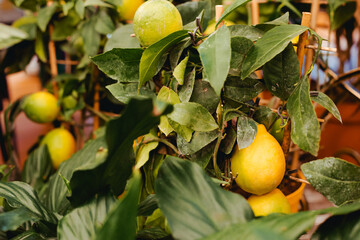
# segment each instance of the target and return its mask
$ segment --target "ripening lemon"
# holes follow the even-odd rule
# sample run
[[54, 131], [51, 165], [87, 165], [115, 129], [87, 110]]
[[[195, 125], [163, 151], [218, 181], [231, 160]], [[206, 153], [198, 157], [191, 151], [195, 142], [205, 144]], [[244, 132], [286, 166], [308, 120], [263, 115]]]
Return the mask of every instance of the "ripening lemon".
[[281, 127], [281, 118], [278, 118], [273, 125], [270, 130], [269, 133], [281, 144], [283, 140], [284, 131], [284, 127]]
[[46, 123], [54, 121], [58, 115], [59, 111], [59, 108], [55, 96], [50, 93], [46, 92], [37, 92], [28, 96], [25, 100], [22, 107], [27, 117], [31, 120], [38, 123]]
[[268, 133], [264, 125], [258, 123], [257, 128], [257, 134], [252, 144], [246, 148], [240, 150], [236, 147], [235, 151], [231, 159], [231, 168], [233, 176], [237, 176], [235, 179], [237, 185], [246, 191], [253, 194], [260, 195], [270, 192], [278, 186], [283, 178], [285, 171], [285, 159], [284, 154], [280, 145], [272, 135]]
[[[216, 22], [212, 22], [214, 23], [209, 24], [205, 31], [204, 32], [205, 35], [208, 35], [215, 31], [215, 28]], [[230, 26], [236, 24], [231, 21], [225, 20], [225, 23], [223, 23], [227, 26]]]
[[48, 148], [53, 166], [56, 170], [62, 162], [67, 160], [71, 157], [74, 152], [75, 154], [76, 146], [75, 139], [71, 133], [65, 129], [61, 128], [57, 128], [52, 130], [48, 133], [45, 136], [42, 140], [40, 144], [46, 144]]
[[291, 209], [290, 204], [286, 197], [285, 196], [279, 189], [276, 188], [269, 193], [263, 195], [257, 196], [258, 195], [253, 195], [249, 197], [248, 202], [254, 213], [256, 217], [260, 216], [264, 216], [268, 215], [272, 213], [283, 213], [287, 214], [291, 213]]
[[136, 12], [134, 17], [133, 24], [134, 31], [137, 38], [143, 47], [147, 47], [174, 32], [183, 29], [181, 16], [178, 10], [173, 4], [166, 0], [150, 0], [141, 5]]
[[123, 20], [133, 20], [136, 11], [144, 2], [144, 0], [122, 0], [122, 5], [118, 6], [117, 10], [118, 10], [120, 17]]

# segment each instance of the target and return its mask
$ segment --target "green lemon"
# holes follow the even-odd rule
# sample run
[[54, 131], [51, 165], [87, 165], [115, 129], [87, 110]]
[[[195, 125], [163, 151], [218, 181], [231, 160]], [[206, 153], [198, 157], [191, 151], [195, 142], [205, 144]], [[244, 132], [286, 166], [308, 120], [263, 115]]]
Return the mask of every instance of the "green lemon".
[[147, 47], [174, 32], [183, 29], [181, 16], [177, 8], [173, 4], [166, 0], [150, 0], [141, 5], [137, 10], [134, 17], [133, 26], [135, 34], [142, 46]]
[[26, 98], [23, 105], [23, 109], [27, 117], [31, 120], [38, 123], [46, 123], [54, 121], [58, 115], [59, 111], [59, 108], [55, 96], [47, 92], [38, 92], [32, 94], [27, 97]]

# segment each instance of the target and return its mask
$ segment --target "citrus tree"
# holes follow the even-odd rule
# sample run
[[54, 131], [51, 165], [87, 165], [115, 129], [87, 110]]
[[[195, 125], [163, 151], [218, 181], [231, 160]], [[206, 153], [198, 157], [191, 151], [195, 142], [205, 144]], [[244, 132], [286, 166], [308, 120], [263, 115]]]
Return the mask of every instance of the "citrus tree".
[[[63, 162], [54, 174], [51, 164], [51, 149], [42, 144], [32, 152], [26, 162], [20, 181], [0, 182], [0, 195], [6, 199], [0, 218], [2, 235], [19, 238], [100, 239], [238, 239], [296, 239], [312, 227], [318, 215], [326, 214], [330, 216], [317, 230], [313, 237], [321, 239], [341, 236], [347, 239], [355, 239], [358, 234], [360, 204], [359, 167], [335, 158], [316, 160], [302, 165], [301, 169], [310, 183], [337, 206], [332, 208], [289, 214], [288, 202], [277, 186], [288, 174], [284, 170], [293, 170], [287, 162], [290, 140], [304, 151], [316, 156], [319, 148], [320, 126], [312, 102], [318, 102], [341, 121], [336, 105], [323, 93], [310, 90], [308, 77], [311, 71], [301, 74], [299, 62], [290, 40], [307, 31], [316, 37], [321, 47], [321, 38], [306, 27], [289, 23], [288, 13], [272, 21], [254, 26], [244, 25], [222, 26], [208, 36], [202, 33], [211, 18], [213, 6], [210, 0], [177, 5], [183, 26], [182, 30], [173, 29], [170, 34], [146, 46], [140, 47], [139, 43], [125, 47], [105, 49], [105, 53], [91, 55], [91, 60], [113, 83], [106, 86], [112, 97], [125, 107], [118, 117], [109, 118], [102, 127], [96, 131], [94, 139], [89, 141], [67, 161]], [[260, 104], [259, 94], [266, 90], [281, 100], [277, 109]], [[282, 146], [268, 132], [278, 120], [284, 131]], [[250, 1], [238, 0], [224, 11], [217, 24], [236, 9]], [[170, 4], [162, 0], [149, 0], [146, 5], [154, 3], [164, 5]], [[143, 25], [139, 23], [134, 30], [140, 39]], [[259, 78], [254, 72], [261, 69], [264, 77]], [[261, 180], [261, 186], [252, 187]], [[241, 183], [243, 178], [250, 187]], [[267, 173], [276, 172], [275, 176]]]

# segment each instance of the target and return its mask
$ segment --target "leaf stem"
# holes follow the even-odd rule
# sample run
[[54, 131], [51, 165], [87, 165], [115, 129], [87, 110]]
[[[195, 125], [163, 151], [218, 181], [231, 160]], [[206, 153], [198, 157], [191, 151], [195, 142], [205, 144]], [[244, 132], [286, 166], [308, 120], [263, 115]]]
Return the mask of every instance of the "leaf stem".
[[172, 149], [177, 155], [181, 155], [177, 148], [171, 143], [169, 142], [165, 139], [154, 137], [156, 138], [152, 138], [148, 140], [141, 142], [144, 144], [152, 142], [159, 142], [164, 144]]

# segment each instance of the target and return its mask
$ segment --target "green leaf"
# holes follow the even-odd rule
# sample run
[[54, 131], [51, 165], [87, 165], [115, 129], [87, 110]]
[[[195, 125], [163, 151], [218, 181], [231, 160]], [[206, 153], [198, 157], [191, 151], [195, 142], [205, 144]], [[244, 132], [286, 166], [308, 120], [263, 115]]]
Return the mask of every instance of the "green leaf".
[[[16, 20], [12, 25], [13, 28], [19, 29], [27, 33], [27, 38], [25, 39], [32, 40], [36, 39], [37, 29], [37, 17], [33, 15], [26, 15]], [[7, 32], [8, 35], [11, 32]], [[11, 29], [12, 28], [8, 29], [10, 31]], [[2, 32], [3, 34], [6, 32]]]
[[39, 27], [42, 32], [45, 32], [46, 28], [52, 17], [56, 11], [59, 5], [55, 2], [49, 6], [42, 8], [38, 11], [37, 19], [37, 23]]
[[241, 77], [243, 79], [250, 75], [254, 71], [269, 61], [286, 48], [291, 40], [302, 33], [307, 30], [307, 27], [292, 24], [290, 25], [283, 25], [275, 27], [264, 34], [263, 37], [258, 40], [250, 50], [243, 63], [242, 68], [242, 72]]
[[175, 68], [178, 64], [178, 62], [184, 50], [185, 49], [189, 47], [192, 43], [191, 39], [185, 39], [172, 48], [169, 53], [169, 58], [170, 64], [172, 69], [176, 69]]
[[38, 57], [42, 62], [46, 62], [47, 60], [47, 56], [44, 44], [43, 37], [40, 31], [38, 31], [37, 34], [37, 36], [35, 40], [35, 52]]
[[224, 25], [202, 43], [199, 45], [198, 50], [200, 55], [201, 61], [203, 65], [206, 77], [209, 82], [219, 97], [230, 68], [231, 52], [230, 33], [227, 27]]
[[155, 188], [157, 196], [159, 200], [159, 207], [167, 219], [173, 235], [174, 239], [198, 239], [209, 235], [237, 223], [244, 223], [253, 219], [253, 214], [246, 200], [240, 195], [223, 190], [220, 186], [213, 182], [197, 164], [179, 158], [168, 156], [164, 161], [160, 168]]
[[274, 95], [285, 101], [291, 94], [295, 89], [300, 80], [300, 67], [298, 59], [293, 46], [290, 42], [287, 47], [281, 53], [277, 55], [271, 60], [264, 65], [263, 72], [264, 76], [265, 84], [268, 90]]
[[259, 29], [252, 26], [244, 25], [232, 25], [228, 27], [229, 30], [232, 38], [237, 37], [243, 37], [248, 39], [252, 41], [256, 41], [262, 37], [264, 33], [263, 31]]
[[185, 84], [184, 83], [184, 78], [186, 67], [189, 57], [189, 55], [188, 55], [176, 66], [173, 72], [173, 74], [175, 78], [179, 83], [181, 85]]
[[336, 9], [333, 14], [332, 11], [329, 12], [331, 17], [330, 18], [330, 26], [332, 30], [336, 30], [338, 29], [353, 17], [357, 7], [357, 5], [355, 2], [345, 1], [337, 1], [340, 6], [336, 8]]
[[140, 83], [139, 87], [148, 81], [156, 74], [158, 67], [159, 62], [164, 54], [168, 51], [175, 45], [184, 39], [189, 36], [186, 30], [181, 30], [171, 34], [155, 43], [148, 47], [144, 52], [141, 58], [140, 65], [139, 81]]
[[27, 33], [19, 29], [5, 25], [5, 24], [0, 23], [0, 49], [9, 47], [18, 43], [25, 39], [27, 39], [28, 35]]
[[85, 8], [83, 0], [76, 0], [75, 6], [75, 10], [77, 14], [78, 14], [81, 19], [83, 19], [85, 14]]
[[52, 170], [51, 159], [46, 145], [42, 145], [32, 152], [29, 156], [25, 162], [23, 171], [22, 172], [22, 180], [32, 186], [36, 191], [40, 190], [43, 185], [48, 178]]
[[155, 93], [150, 89], [146, 87], [142, 87], [140, 88], [140, 92], [138, 92], [138, 88], [139, 82], [119, 83], [121, 82], [113, 84], [106, 86], [106, 87], [115, 98], [121, 102], [126, 104], [133, 98], [155, 98]]
[[141, 185], [141, 175], [139, 171], [134, 171], [132, 179], [130, 180], [128, 190], [124, 198], [119, 201], [114, 208], [108, 215], [104, 223], [101, 228], [97, 231], [96, 235], [96, 239], [102, 240], [105, 239], [118, 239], [131, 240], [135, 239], [136, 233], [136, 221], [138, 201], [140, 195]]
[[155, 194], [151, 194], [147, 196], [146, 199], [141, 202], [140, 203], [138, 209], [138, 216], [150, 216], [158, 207], [158, 200]]
[[316, 190], [324, 195], [324, 196], [337, 205], [340, 205], [346, 202], [360, 199], [360, 167], [357, 166], [343, 160], [335, 158], [325, 158], [323, 159], [309, 162], [302, 165], [301, 168], [306, 178]]
[[25, 207], [28, 212], [40, 219], [46, 221], [50, 223], [56, 224], [58, 220], [56, 216], [45, 207], [40, 201], [38, 197], [36, 192], [31, 188], [31, 186], [26, 183], [17, 181], [11, 182], [0, 182], [0, 196], [8, 200], [9, 204], [14, 208]]
[[319, 104], [329, 111], [332, 115], [342, 123], [342, 121], [340, 113], [337, 107], [331, 98], [330, 98], [325, 94], [321, 92], [314, 91], [310, 91], [311, 100], [318, 103]]
[[227, 130], [226, 128], [225, 137], [221, 142], [220, 149], [223, 153], [228, 154], [230, 154], [231, 153], [236, 142], [237, 135], [235, 130], [231, 127], [230, 126]]
[[94, 198], [88, 203], [80, 207], [73, 210], [69, 213], [64, 216], [59, 222], [57, 231], [57, 235], [58, 239], [90, 239], [95, 236], [96, 230], [96, 226], [103, 224], [105, 220], [107, 215], [115, 204], [116, 200], [113, 195], [108, 195], [104, 196], [98, 196]]
[[174, 121], [169, 118], [168, 117], [168, 121], [170, 125], [174, 130], [176, 133], [181, 135], [186, 141], [190, 142], [192, 135], [194, 131], [191, 129]]
[[239, 150], [247, 147], [251, 145], [255, 138], [257, 133], [257, 125], [255, 121], [245, 116], [239, 116], [237, 122], [237, 142], [238, 148]]
[[27, 231], [20, 233], [22, 234], [17, 235], [13, 238], [10, 239], [12, 240], [43, 240], [43, 239], [45, 240], [45, 238], [33, 230], [29, 230]]
[[67, 16], [69, 12], [74, 6], [75, 5], [74, 2], [66, 2], [66, 3], [62, 5], [64, 15]]
[[[189, 101], [194, 102], [200, 104], [207, 109], [210, 113], [214, 113], [220, 101], [220, 98], [210, 84], [210, 83], [201, 79], [196, 79], [194, 83], [194, 88], [193, 86], [192, 94]], [[194, 79], [195, 77], [195, 71], [194, 73]], [[188, 76], [191, 77], [193, 76]]]
[[203, 10], [204, 12], [205, 21], [206, 26], [211, 17], [211, 8], [210, 10], [211, 5], [209, 1], [200, 1], [198, 2], [186, 2], [182, 4], [180, 4], [176, 6], [180, 13], [182, 18], [183, 24], [184, 25], [186, 25], [192, 22], [196, 19], [196, 17], [200, 15]]
[[95, 6], [104, 7], [113, 8], [113, 5], [107, 3], [101, 0], [85, 0], [84, 5], [86, 7], [91, 6]]
[[93, 16], [88, 20], [84, 23], [80, 29], [80, 33], [84, 43], [84, 49], [85, 53], [89, 56], [93, 56], [97, 54], [100, 44], [100, 34], [95, 30], [96, 20], [96, 16]]
[[104, 52], [106, 52], [114, 48], [124, 48], [122, 49], [131, 48], [140, 48], [140, 45], [136, 38], [137, 37], [131, 37], [131, 33], [132, 35], [134, 33], [133, 26], [132, 24], [125, 24], [127, 25], [122, 25], [113, 32], [111, 34], [104, 47]]
[[291, 119], [291, 138], [294, 143], [298, 145], [301, 149], [310, 153], [316, 157], [319, 147], [320, 135], [320, 128], [316, 113], [312, 104], [309, 93], [309, 81], [306, 74], [301, 80], [298, 86], [292, 94], [288, 99], [286, 106]]
[[231, 51], [232, 51], [231, 55], [230, 74], [235, 75], [240, 75], [241, 69], [241, 67], [246, 55], [250, 49], [253, 45], [252, 41], [244, 37], [232, 37], [231, 40]]
[[213, 141], [219, 137], [219, 131], [217, 128], [216, 130], [208, 132], [195, 132], [190, 142], [188, 142], [182, 137], [178, 135], [177, 138], [177, 146], [181, 154], [185, 155], [189, 155], [194, 153], [200, 150]]
[[232, 76], [228, 77], [225, 83], [224, 90], [224, 98], [230, 99], [237, 102], [246, 102], [252, 99], [262, 92], [265, 88], [264, 84], [255, 78], [252, 78], [252, 76], [248, 77], [243, 80], [242, 81], [240, 77], [235, 76]]
[[103, 137], [101, 137], [94, 140], [91, 140], [86, 143], [83, 148], [78, 151], [69, 159], [59, 166], [58, 172], [51, 176], [49, 181], [49, 185], [47, 194], [46, 203], [47, 207], [51, 210], [62, 214], [66, 213], [70, 206], [69, 200], [67, 199], [68, 189], [60, 175], [57, 173], [61, 173], [62, 176], [67, 179], [71, 179], [75, 170], [78, 168], [88, 163], [95, 162], [96, 158], [96, 154], [100, 148], [106, 149], [107, 147]]
[[203, 148], [196, 152], [188, 156], [190, 161], [197, 163], [198, 165], [204, 169], [206, 168], [214, 153], [216, 142], [217, 141], [213, 141], [213, 142], [209, 144]]
[[[140, 147], [136, 155], [136, 163], [135, 168], [140, 169], [149, 159], [149, 155], [152, 150], [156, 149], [159, 143], [157, 142], [148, 142], [150, 143], [142, 144]], [[147, 135], [145, 135], [144, 140], [151, 139], [152, 136], [153, 138], [153, 135], [149, 134]]]
[[100, 11], [96, 19], [95, 29], [98, 33], [106, 35], [107, 34], [111, 33], [115, 30], [115, 26], [111, 18], [106, 11], [102, 10], [104, 11]]
[[24, 207], [20, 207], [20, 208], [15, 209], [8, 212], [4, 212], [0, 214], [0, 231], [4, 231], [5, 232], [11, 230], [9, 231], [14, 231], [24, 223], [28, 222], [29, 221], [38, 221], [39, 217], [30, 212], [29, 211], [29, 210]]
[[120, 49], [116, 48], [93, 57], [91, 59], [98, 67], [102, 71], [108, 76], [113, 79], [117, 80], [121, 82], [138, 82], [139, 76], [139, 67], [140, 59], [143, 53], [143, 49]]
[[180, 88], [179, 93], [179, 97], [182, 103], [183, 102], [188, 102], [190, 99], [194, 88], [195, 80], [195, 68], [192, 68], [194, 69], [185, 76], [184, 85]]
[[205, 132], [217, 129], [218, 126], [211, 114], [201, 105], [197, 103], [188, 102], [186, 103], [179, 103], [174, 105], [174, 111], [167, 115], [169, 119], [189, 128], [195, 131]]
[[221, 16], [217, 21], [215, 28], [216, 26], [217, 28], [217, 25], [223, 21], [227, 16], [239, 7], [248, 2], [250, 1], [248, 0], [235, 0], [230, 6], [226, 8], [226, 9]]
[[253, 117], [254, 120], [259, 123], [264, 125], [268, 131], [270, 129], [276, 120], [278, 116], [277, 113], [273, 112], [269, 107], [263, 106], [261, 106], [255, 110]]
[[[160, 90], [157, 96], [157, 99], [173, 105], [181, 102], [178, 95], [171, 89], [167, 87], [163, 86]], [[167, 136], [174, 130], [171, 126], [168, 120], [168, 117], [166, 116], [161, 116], [160, 120], [159, 129]]]

